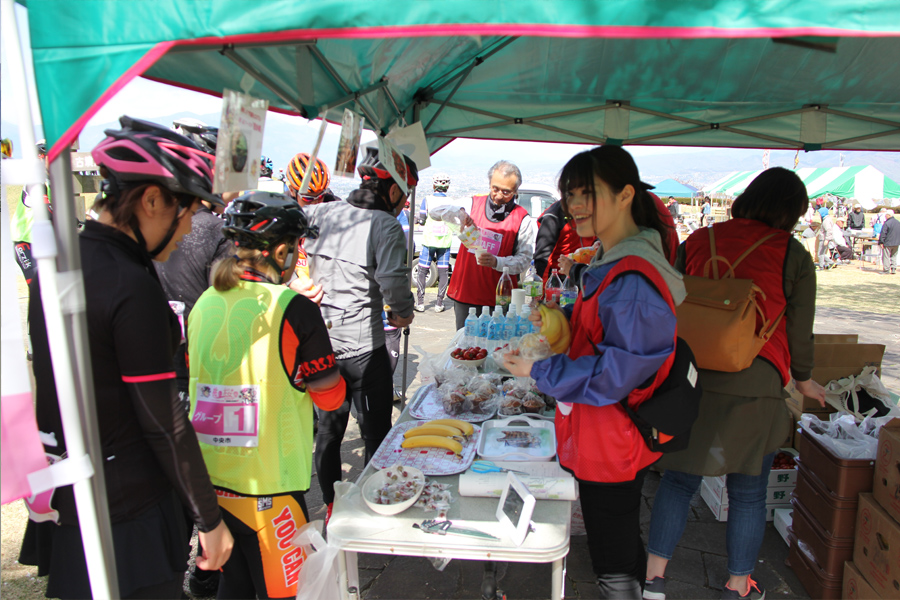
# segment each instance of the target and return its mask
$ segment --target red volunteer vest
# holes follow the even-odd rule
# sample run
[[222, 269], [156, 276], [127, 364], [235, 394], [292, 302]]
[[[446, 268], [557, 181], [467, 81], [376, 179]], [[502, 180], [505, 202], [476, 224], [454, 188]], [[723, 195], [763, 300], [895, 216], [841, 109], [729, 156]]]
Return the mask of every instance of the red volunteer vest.
[[[635, 426], [619, 403], [599, 407], [575, 402], [569, 415], [557, 412], [555, 426], [559, 463], [581, 480], [613, 483], [633, 480], [638, 471], [657, 461], [662, 454], [649, 449]], [[604, 336], [604, 327], [598, 316], [598, 299], [604, 290], [620, 275], [632, 271], [642, 274], [652, 282], [674, 314], [675, 306], [667, 285], [656, 269], [647, 260], [634, 256], [627, 256], [616, 263], [606, 275], [595, 293], [587, 300], [579, 293], [572, 315], [572, 344], [567, 354], [572, 359], [599, 353], [593, 340], [602, 341]], [[627, 404], [634, 409], [651, 396], [667, 376], [674, 361], [674, 350], [654, 376], [649, 386], [633, 390], [628, 396]]]
[[[470, 252], [467, 247], [461, 244], [456, 260], [453, 277], [451, 277], [448, 292], [449, 297], [462, 303], [485, 306], [494, 306], [496, 301], [496, 287], [502, 273], [494, 269], [479, 266], [476, 261], [474, 252]], [[520, 225], [529, 212], [518, 204], [501, 223], [494, 223], [488, 220], [485, 213], [486, 195], [473, 196], [471, 216], [478, 228], [502, 234], [499, 257], [512, 256]], [[517, 277], [511, 273], [513, 287], [517, 287]]]
[[[735, 278], [750, 279], [764, 291], [765, 299], [757, 297], [768, 320], [775, 319], [787, 305], [784, 290], [784, 267], [790, 235], [787, 231], [774, 229], [758, 220], [736, 218], [713, 225], [717, 254], [724, 257], [732, 264], [743, 252], [756, 241], [772, 233], [776, 234], [753, 251], [735, 268]], [[790, 355], [786, 332], [786, 320], [782, 319], [769, 341], [763, 346], [759, 356], [767, 360], [779, 371], [784, 385], [790, 381]], [[711, 255], [708, 232], [705, 227], [693, 232], [685, 242], [686, 275], [703, 276], [704, 266]], [[719, 272], [722, 277], [727, 268], [719, 261]], [[762, 325], [761, 317], [757, 314], [757, 333]]]
[[570, 254], [583, 247], [590, 247], [596, 239], [596, 237], [583, 237], [579, 236], [572, 222], [567, 222], [561, 230], [556, 244], [549, 258], [547, 267], [545, 271], [541, 276], [545, 284], [553, 269], [558, 269], [559, 256]]

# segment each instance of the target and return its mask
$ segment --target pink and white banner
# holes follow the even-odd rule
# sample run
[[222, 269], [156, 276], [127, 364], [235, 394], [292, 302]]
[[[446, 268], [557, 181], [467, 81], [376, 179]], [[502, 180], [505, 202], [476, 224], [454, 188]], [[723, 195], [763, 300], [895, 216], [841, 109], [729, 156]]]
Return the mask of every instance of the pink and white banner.
[[33, 405], [33, 396], [30, 383], [17, 289], [16, 273], [20, 271], [14, 258], [7, 211], [4, 205], [0, 219], [0, 237], [2, 249], [0, 253], [1, 310], [2, 322], [2, 353], [0, 365], [0, 419], [2, 423], [0, 430], [0, 503], [4, 504], [32, 494], [27, 478], [30, 473], [46, 468], [48, 463], [39, 437]]

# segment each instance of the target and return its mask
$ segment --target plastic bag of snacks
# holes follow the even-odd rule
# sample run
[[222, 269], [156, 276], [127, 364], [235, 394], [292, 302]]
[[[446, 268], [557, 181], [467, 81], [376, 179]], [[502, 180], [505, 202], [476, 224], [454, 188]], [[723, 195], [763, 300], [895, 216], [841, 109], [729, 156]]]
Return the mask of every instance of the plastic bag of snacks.
[[499, 388], [489, 380], [481, 377], [477, 377], [469, 381], [466, 387], [466, 394], [470, 404], [470, 411], [477, 414], [491, 414], [495, 409], [500, 399], [499, 392]]
[[523, 336], [520, 340], [518, 346], [519, 354], [524, 358], [531, 360], [541, 360], [549, 357], [553, 354], [549, 343], [545, 336], [535, 333], [531, 333]]

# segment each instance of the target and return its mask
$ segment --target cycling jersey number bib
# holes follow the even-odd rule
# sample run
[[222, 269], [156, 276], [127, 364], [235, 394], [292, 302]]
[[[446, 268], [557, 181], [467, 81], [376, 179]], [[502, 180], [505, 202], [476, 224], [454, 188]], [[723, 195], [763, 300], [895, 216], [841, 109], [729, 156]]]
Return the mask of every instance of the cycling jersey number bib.
[[192, 420], [193, 425], [199, 440], [204, 443], [215, 446], [258, 447], [259, 425], [259, 386], [234, 386], [197, 383], [198, 397]]

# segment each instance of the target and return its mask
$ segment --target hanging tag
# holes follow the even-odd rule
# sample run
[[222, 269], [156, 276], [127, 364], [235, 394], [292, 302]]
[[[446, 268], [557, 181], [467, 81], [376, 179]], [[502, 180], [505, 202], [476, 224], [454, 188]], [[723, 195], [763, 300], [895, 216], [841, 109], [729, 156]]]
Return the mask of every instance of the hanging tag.
[[256, 81], [249, 73], [245, 72], [240, 82], [240, 87], [245, 94], [249, 94]]
[[216, 164], [213, 193], [236, 192], [244, 190], [257, 189], [260, 169], [260, 159], [268, 101], [235, 91], [226, 89], [223, 93], [223, 103], [216, 155]]
[[379, 150], [379, 160], [386, 168], [403, 193], [408, 195], [409, 191], [407, 181], [407, 166], [402, 154], [398, 151], [396, 147], [390, 140], [380, 137], [377, 139]]
[[343, 114], [341, 134], [334, 171], [335, 176], [354, 178], [359, 150], [360, 140], [364, 118], [351, 110], [345, 109]]

